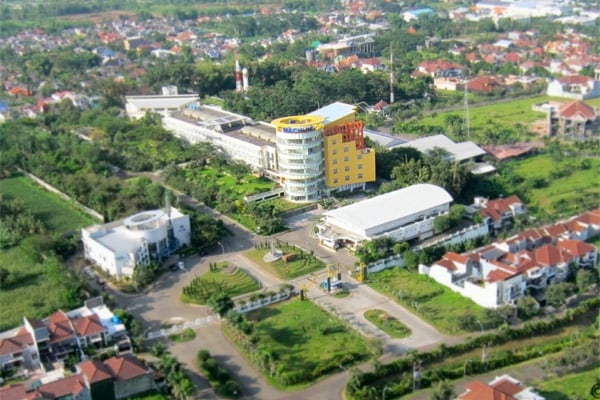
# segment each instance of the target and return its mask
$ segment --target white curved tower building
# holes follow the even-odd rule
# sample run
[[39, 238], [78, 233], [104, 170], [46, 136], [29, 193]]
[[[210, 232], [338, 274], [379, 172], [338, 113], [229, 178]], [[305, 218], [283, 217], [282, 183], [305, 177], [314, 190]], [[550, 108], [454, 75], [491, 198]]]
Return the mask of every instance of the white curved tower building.
[[272, 122], [276, 129], [277, 152], [281, 183], [284, 188], [286, 198], [291, 201], [298, 202], [308, 202], [318, 200], [325, 185], [323, 128], [324, 116], [294, 116], [277, 119]]

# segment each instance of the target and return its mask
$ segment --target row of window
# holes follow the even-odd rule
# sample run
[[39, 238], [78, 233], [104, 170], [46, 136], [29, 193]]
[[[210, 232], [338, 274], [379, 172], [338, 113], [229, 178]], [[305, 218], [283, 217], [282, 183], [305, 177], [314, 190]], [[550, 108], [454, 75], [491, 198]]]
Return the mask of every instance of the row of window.
[[[356, 158], [357, 160], [361, 160], [363, 157], [362, 153], [358, 153]], [[337, 154], [337, 150], [335, 149], [332, 150], [332, 155], [336, 155]], [[347, 156], [345, 156], [344, 159], [346, 161], [348, 161], [349, 157]], [[344, 150], [344, 152], [348, 152], [347, 147], [345, 147]]]
[[[348, 182], [349, 180], [350, 182], [350, 177], [351, 176], [347, 175], [344, 177], [344, 181]], [[363, 179], [363, 174], [358, 174], [357, 177], [358, 180]], [[338, 184], [339, 182], [338, 178], [334, 178], [333, 183], [334, 184]]]
[[[363, 168], [363, 164], [358, 164], [357, 169], [362, 170]], [[350, 170], [350, 166], [345, 166], [344, 169], [346, 172]], [[336, 168], [333, 169], [333, 174], [337, 174], [338, 173], [338, 169]], [[333, 164], [337, 164], [336, 160], [335, 159]]]

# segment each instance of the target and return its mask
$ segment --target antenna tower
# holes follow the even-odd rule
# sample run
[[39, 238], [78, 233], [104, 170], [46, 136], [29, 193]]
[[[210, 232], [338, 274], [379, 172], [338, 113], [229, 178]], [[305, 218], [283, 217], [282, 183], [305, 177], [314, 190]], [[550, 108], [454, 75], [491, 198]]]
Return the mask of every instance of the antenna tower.
[[393, 57], [392, 46], [390, 42], [390, 104], [393, 104], [395, 100], [394, 97], [394, 91], [393, 84], [394, 80], [393, 63]]
[[464, 84], [464, 106], [463, 127], [463, 132], [466, 133], [467, 137], [470, 138], [470, 132], [469, 113], [468, 92], [468, 77], [469, 76], [465, 75]]

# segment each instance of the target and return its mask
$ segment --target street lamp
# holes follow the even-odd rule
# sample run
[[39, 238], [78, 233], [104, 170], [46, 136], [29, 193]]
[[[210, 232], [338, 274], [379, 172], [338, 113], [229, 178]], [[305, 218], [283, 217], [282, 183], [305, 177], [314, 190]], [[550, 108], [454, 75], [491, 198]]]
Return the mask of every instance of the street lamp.
[[222, 243], [218, 241], [217, 244], [221, 247], [222, 251], [222, 260], [224, 263], [225, 259], [224, 257], [225, 255], [225, 249]]
[[393, 389], [389, 386], [385, 386], [387, 387], [384, 387], [382, 394], [382, 400], [385, 400], [385, 396], [387, 391]]
[[463, 377], [466, 377], [467, 367], [467, 365], [471, 366], [471, 364], [472, 360], [468, 359], [470, 360], [466, 360], [464, 364], [464, 370]]
[[482, 323], [478, 320], [475, 321], [479, 324], [481, 331], [482, 334], [484, 331], [484, 329]]

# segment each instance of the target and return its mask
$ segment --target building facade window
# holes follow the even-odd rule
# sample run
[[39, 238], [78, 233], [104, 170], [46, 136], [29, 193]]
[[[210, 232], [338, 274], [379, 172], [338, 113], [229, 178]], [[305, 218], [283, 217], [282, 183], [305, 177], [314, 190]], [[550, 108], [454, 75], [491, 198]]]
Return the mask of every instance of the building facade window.
[[333, 182], [334, 184], [338, 184], [338, 180], [336, 177]]
[[335, 165], [339, 162], [338, 161], [337, 159], [334, 159], [332, 163]]
[[358, 174], [357, 178], [358, 176], [358, 179], [363, 179], [363, 174]]
[[349, 168], [351, 167], [347, 166], [343, 169], [347, 172], [351, 169]]
[[346, 175], [348, 176], [345, 176], [344, 180], [345, 178], [345, 181], [349, 181], [350, 180], [350, 176]]
[[338, 170], [337, 169], [333, 169], [333, 174], [337, 174], [338, 172]]
[[344, 159], [345, 162], [348, 162], [349, 161], [349, 157], [347, 156], [345, 156]]
[[347, 146], [344, 147], [344, 152], [348, 152], [349, 151], [349, 147]]
[[363, 169], [363, 164], [358, 164], [357, 168], [360, 170], [361, 169]]

